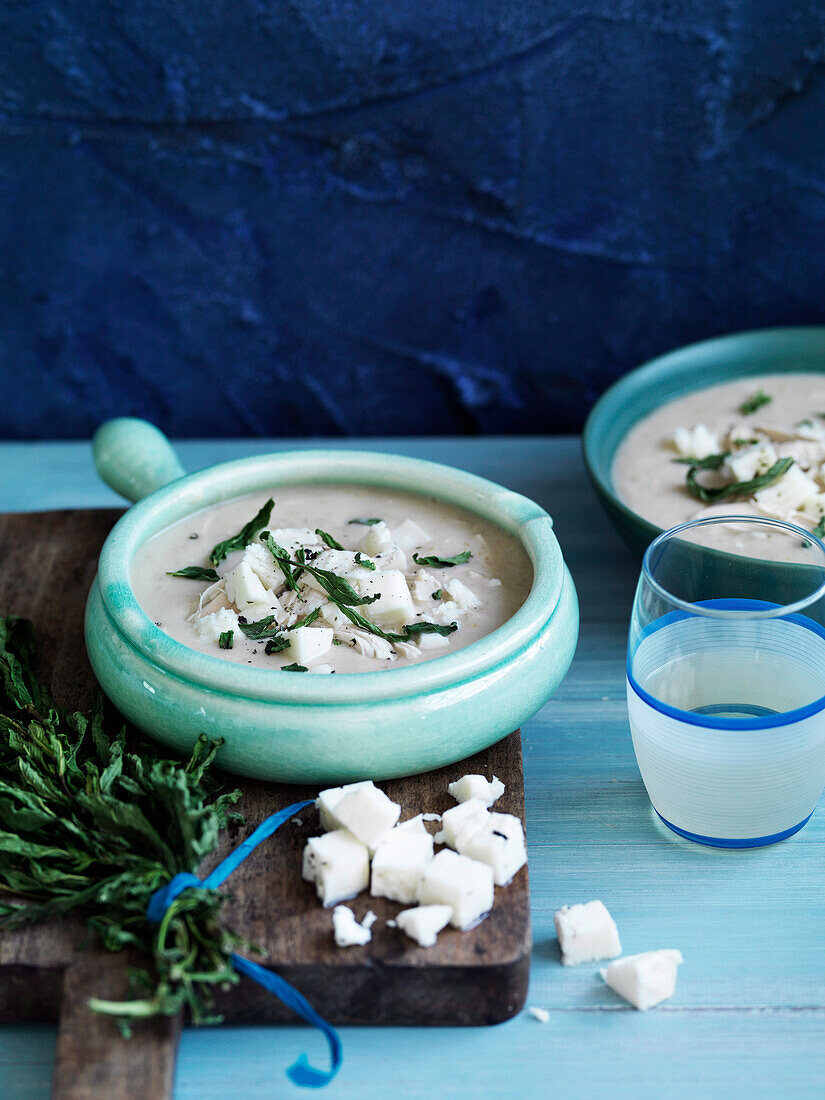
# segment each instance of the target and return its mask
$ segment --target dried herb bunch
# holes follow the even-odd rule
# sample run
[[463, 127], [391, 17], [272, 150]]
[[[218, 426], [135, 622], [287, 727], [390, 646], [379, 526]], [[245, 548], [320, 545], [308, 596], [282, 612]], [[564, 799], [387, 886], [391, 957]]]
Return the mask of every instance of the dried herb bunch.
[[17, 617], [0, 618], [0, 930], [75, 915], [84, 918], [109, 951], [134, 948], [146, 954], [146, 967], [130, 972], [136, 1000], [118, 1003], [91, 1000], [92, 1007], [117, 1017], [127, 1032], [129, 1019], [160, 1014], [173, 1015], [187, 1005], [194, 1023], [217, 1022], [211, 1011], [214, 986], [237, 981], [229, 956], [239, 940], [221, 927], [218, 917], [223, 895], [211, 890], [190, 890], [177, 897], [158, 926], [148, 923], [145, 911], [151, 895], [181, 871], [195, 873], [204, 857], [216, 848], [222, 828], [239, 815], [229, 811], [241, 792], [222, 793], [210, 770], [218, 744], [202, 738], [188, 761], [162, 757], [158, 748], [121, 728], [116, 734], [105, 731], [101, 700], [90, 715], [62, 712], [33, 672], [36, 644], [31, 622]]

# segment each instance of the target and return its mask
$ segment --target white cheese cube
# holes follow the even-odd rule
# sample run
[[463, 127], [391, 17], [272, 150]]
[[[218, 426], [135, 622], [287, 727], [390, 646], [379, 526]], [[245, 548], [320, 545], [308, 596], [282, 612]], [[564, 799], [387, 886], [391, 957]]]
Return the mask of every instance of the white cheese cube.
[[367, 887], [369, 880], [369, 852], [365, 845], [344, 828], [308, 840], [304, 849], [302, 875], [305, 880], [315, 883], [317, 893], [324, 907], [332, 906], [343, 900], [354, 897]]
[[424, 829], [423, 820], [418, 828], [410, 822], [392, 829], [377, 848], [372, 860], [370, 893], [374, 896], [381, 896], [407, 904], [416, 902], [420, 883], [427, 866], [433, 857], [433, 837]]
[[457, 607], [463, 610], [476, 610], [484, 606], [483, 602], [469, 587], [464, 584], [460, 580], [451, 578], [447, 583], [448, 594]]
[[347, 791], [335, 806], [335, 815], [342, 825], [366, 845], [372, 854], [396, 823], [400, 815], [400, 806], [389, 799], [386, 794], [369, 781], [360, 785], [356, 789]]
[[432, 904], [402, 911], [397, 915], [396, 922], [397, 926], [401, 928], [407, 936], [414, 940], [422, 947], [430, 947], [436, 944], [437, 934], [449, 923], [453, 911], [451, 906]]
[[423, 633], [418, 636], [418, 645], [421, 650], [426, 651], [448, 648], [450, 644], [449, 637], [434, 633]]
[[419, 569], [409, 583], [411, 593], [415, 601], [420, 603], [429, 602], [433, 599], [434, 593], [442, 589], [441, 584], [436, 577], [423, 569]]
[[370, 526], [359, 543], [359, 549], [371, 558], [391, 549], [394, 544], [390, 530], [384, 520]]
[[237, 608], [240, 613], [245, 614], [247, 609], [250, 605], [267, 603], [271, 599], [275, 598], [273, 592], [268, 592], [255, 572], [246, 560], [242, 560], [226, 577], [225, 588], [227, 597]]
[[720, 449], [717, 437], [708, 431], [704, 424], [699, 424], [691, 430], [677, 427], [673, 437], [673, 442], [680, 455], [687, 457], [704, 458], [709, 455], [719, 453]]
[[419, 901], [422, 905], [433, 904], [449, 905], [453, 911], [450, 921], [453, 926], [465, 930], [473, 927], [483, 919], [492, 908], [494, 897], [493, 872], [489, 866], [444, 848], [436, 855], [426, 868], [419, 890]]
[[600, 973], [605, 982], [617, 993], [637, 1009], [646, 1010], [671, 997], [675, 990], [678, 966], [684, 961], [680, 951], [673, 949], [663, 949], [621, 958], [601, 969]]
[[793, 465], [778, 481], [754, 494], [755, 503], [763, 513], [781, 518], [791, 516], [793, 512], [801, 507], [809, 500], [818, 495], [819, 489], [815, 482], [810, 478], [797, 466]]
[[475, 832], [485, 829], [491, 820], [491, 816], [484, 801], [476, 798], [471, 798], [444, 812], [442, 819], [442, 831], [436, 837], [437, 841], [455, 847], [459, 834], [466, 833], [467, 838]]
[[336, 945], [342, 947], [367, 944], [371, 939], [371, 926], [375, 918], [374, 914], [368, 913], [363, 923], [359, 923], [349, 907], [342, 905], [337, 905], [333, 912], [333, 932]]
[[481, 862], [488, 864], [493, 870], [495, 885], [506, 886], [526, 862], [527, 858], [522, 824], [518, 818], [511, 814], [492, 813], [489, 825], [484, 829], [474, 833], [465, 839], [463, 831], [457, 839], [456, 847], [459, 852]]
[[264, 588], [277, 592], [284, 588], [285, 582], [283, 572], [276, 563], [269, 549], [260, 543], [251, 543], [244, 549], [243, 560], [259, 578]]
[[298, 548], [314, 547], [320, 543], [319, 536], [313, 531], [307, 528], [287, 528], [285, 529], [271, 529], [270, 533], [276, 544], [286, 550], [290, 556], [294, 560]]
[[431, 543], [431, 537], [415, 522], [408, 518], [392, 529], [392, 537], [395, 543], [410, 556], [415, 551]]
[[562, 964], [574, 965], [606, 958], [613, 958], [621, 954], [621, 946], [616, 925], [603, 903], [599, 899], [588, 903], [562, 907], [553, 917], [562, 953]]
[[492, 780], [487, 780], [483, 775], [469, 774], [462, 777], [457, 781], [449, 784], [447, 789], [449, 793], [459, 804], [472, 799], [480, 799], [488, 808], [504, 794], [505, 786], [495, 775]]
[[288, 655], [297, 663], [305, 665], [309, 662], [323, 655], [331, 648], [333, 639], [333, 628], [313, 625], [299, 628], [290, 632], [288, 636], [289, 640]]
[[725, 462], [725, 471], [734, 481], [743, 482], [749, 481], [769, 470], [777, 462], [777, 455], [773, 446], [769, 443], [761, 443], [746, 448], [735, 455], [731, 455]]
[[357, 609], [376, 623], [404, 624], [413, 621], [415, 613], [411, 595], [404, 574], [399, 570], [391, 570], [370, 572], [360, 569], [361, 575], [351, 575], [347, 578], [360, 596], [379, 596], [378, 601]]
[[438, 819], [436, 815], [430, 815], [418, 814], [412, 818], [398, 824], [390, 835], [391, 837], [403, 830], [408, 830], [429, 835], [424, 823], [427, 819]]
[[203, 616], [194, 624], [199, 637], [205, 641], [218, 642], [221, 633], [228, 631], [239, 631], [238, 615], [234, 610], [223, 608], [216, 612]]
[[315, 803], [319, 810], [321, 828], [327, 831], [343, 828], [342, 824], [335, 815], [334, 811], [336, 806], [346, 794], [365, 786], [370, 786], [372, 781], [363, 781], [323, 790], [319, 794]]

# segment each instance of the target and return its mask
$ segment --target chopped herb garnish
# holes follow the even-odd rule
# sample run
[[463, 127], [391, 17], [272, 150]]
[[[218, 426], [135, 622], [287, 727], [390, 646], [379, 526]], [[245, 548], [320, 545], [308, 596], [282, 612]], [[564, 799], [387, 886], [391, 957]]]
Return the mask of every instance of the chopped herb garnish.
[[301, 673], [308, 672], [308, 667], [295, 663], [281, 667], [281, 671]]
[[355, 563], [364, 568], [375, 571], [376, 567], [375, 563], [369, 559], [364, 557], [359, 551], [355, 555]]
[[322, 542], [332, 549], [340, 551], [344, 550], [344, 547], [332, 536], [328, 533], [320, 529], [315, 529], [316, 535], [318, 535]]
[[733, 440], [733, 446], [749, 446], [758, 444], [760, 441], [756, 438], [752, 438], [748, 439], [744, 438], [741, 438]]
[[289, 631], [295, 630], [312, 624], [316, 621], [320, 614], [320, 608], [316, 608], [303, 619], [286, 628]]
[[413, 559], [418, 565], [438, 568], [449, 567], [466, 563], [472, 555], [468, 549], [451, 557], [442, 557], [435, 555], [421, 557], [417, 552], [413, 554]]
[[824, 513], [813, 530], [813, 535], [820, 539], [825, 538], [825, 515]]
[[281, 635], [277, 635], [266, 642], [264, 653], [267, 655], [272, 655], [280, 652], [289, 647], [290, 641]]
[[441, 636], [447, 636], [452, 633], [457, 629], [457, 624], [453, 623], [446, 626], [426, 621], [420, 621], [403, 627], [406, 637], [413, 637], [420, 634], [437, 634]]
[[260, 538], [266, 545], [283, 574], [287, 588], [297, 593], [299, 589], [297, 582], [299, 572], [293, 571], [287, 550], [276, 543], [268, 531], [261, 531]]
[[256, 533], [267, 525], [274, 505], [274, 499], [269, 499], [262, 507], [255, 517], [242, 527], [238, 533], [230, 538], [219, 543], [213, 548], [209, 556], [212, 563], [216, 565], [226, 558], [228, 554], [236, 550], [243, 550], [253, 540]]
[[270, 637], [276, 634], [280, 628], [276, 622], [274, 615], [268, 615], [261, 619], [251, 623], [247, 622], [243, 617], [239, 617], [239, 624], [242, 631], [248, 638], [255, 640]]
[[440, 588], [431, 593], [431, 598], [434, 600], [441, 600], [442, 596], [442, 589]]
[[214, 583], [221, 579], [215, 569], [196, 566], [188, 566], [173, 572], [167, 572], [167, 575]]
[[339, 639], [335, 639], [334, 637], [332, 644], [336, 646], [340, 646], [344, 643]]
[[708, 455], [701, 459], [693, 457], [681, 457], [671, 460], [675, 463], [680, 464], [686, 464], [702, 470], [715, 470], [720, 468], [731, 453], [730, 450], [716, 454]]
[[317, 580], [324, 590], [337, 605], [360, 606], [373, 603], [380, 597], [379, 595], [362, 597], [356, 592], [345, 578], [341, 577], [330, 571], [311, 566], [305, 562], [300, 562], [304, 569]]
[[225, 650], [229, 650], [233, 648], [234, 640], [234, 630], [228, 630], [230, 631], [221, 632], [218, 641], [219, 648]]
[[366, 517], [362, 518], [355, 518], [350, 520], [348, 524], [356, 524], [370, 526], [383, 522], [380, 518]]
[[743, 415], [751, 415], [760, 408], [772, 401], [772, 397], [765, 394], [760, 388], [757, 392], [742, 404], [739, 408], [739, 412]]
[[692, 466], [688, 471], [686, 478], [687, 488], [694, 497], [706, 503], [713, 503], [732, 498], [752, 495], [757, 491], [774, 483], [786, 473], [793, 464], [793, 458], [787, 457], [778, 461], [765, 473], [749, 481], [737, 482], [718, 488], [707, 488], [699, 484], [696, 477], [698, 466]]

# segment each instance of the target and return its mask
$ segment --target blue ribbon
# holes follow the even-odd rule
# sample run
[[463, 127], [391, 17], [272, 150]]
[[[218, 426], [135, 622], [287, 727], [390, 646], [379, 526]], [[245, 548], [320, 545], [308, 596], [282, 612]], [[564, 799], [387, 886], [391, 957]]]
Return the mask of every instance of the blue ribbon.
[[[342, 1046], [339, 1036], [332, 1026], [318, 1014], [302, 994], [280, 976], [258, 964], [234, 953], [231, 957], [235, 969], [255, 981], [278, 998], [298, 1015], [321, 1031], [328, 1040], [331, 1058], [331, 1070], [325, 1071], [312, 1067], [304, 1054], [285, 1072], [295, 1085], [311, 1088], [322, 1088], [335, 1076], [342, 1062]], [[165, 886], [159, 889], [151, 896], [147, 909], [147, 918], [153, 923], [159, 923], [174, 900], [185, 890], [191, 888], [216, 889], [243, 862], [260, 843], [268, 838], [286, 821], [296, 813], [308, 806], [313, 805], [313, 801], [304, 801], [292, 805], [265, 819], [242, 844], [231, 853], [203, 881], [191, 873], [179, 873]]]

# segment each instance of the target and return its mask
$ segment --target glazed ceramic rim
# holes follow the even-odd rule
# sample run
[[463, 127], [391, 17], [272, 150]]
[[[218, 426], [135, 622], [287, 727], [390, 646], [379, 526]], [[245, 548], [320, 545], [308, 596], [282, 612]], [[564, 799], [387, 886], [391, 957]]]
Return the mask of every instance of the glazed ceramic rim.
[[[115, 524], [100, 553], [98, 577], [104, 607], [112, 623], [127, 643], [154, 664], [184, 680], [216, 691], [276, 703], [305, 704], [361, 704], [430, 693], [459, 685], [494, 670], [538, 638], [555, 611], [561, 595], [565, 566], [550, 516], [538, 504], [489, 480], [440, 464], [388, 453], [328, 450], [294, 450], [227, 462], [177, 479], [138, 502]], [[380, 672], [274, 677], [273, 670], [236, 664], [193, 649], [170, 637], [147, 616], [133, 594], [129, 574], [134, 555], [147, 539], [172, 524], [216, 503], [250, 493], [303, 483], [357, 484], [414, 493], [436, 498], [488, 519], [518, 539], [530, 558], [535, 576], [526, 601], [508, 621], [486, 636], [457, 651], [419, 664]]]
[[[628, 521], [644, 529], [651, 541], [666, 530], [633, 510], [619, 498], [612, 484], [612, 465], [619, 447], [632, 429], [644, 418], [671, 401], [720, 383], [703, 381], [668, 394], [637, 416], [612, 449], [610, 456], [610, 468], [604, 469], [597, 451], [604, 424], [612, 419], [616, 407], [625, 405], [649, 389], [651, 385], [667, 377], [668, 369], [679, 368], [678, 377], [683, 378], [691, 374], [691, 367], [696, 371], [707, 369], [709, 363], [702, 360], [718, 357], [722, 359], [744, 342], [761, 338], [777, 344], [782, 342], [799, 343], [818, 337], [825, 343], [825, 326], [810, 325], [753, 329], [683, 345], [643, 363], [629, 371], [605, 390], [587, 416], [582, 437], [582, 450], [587, 471], [597, 489], [610, 499], [611, 506]], [[777, 369], [775, 364], [766, 363], [764, 368], [741, 374], [743, 378], [756, 378], [763, 374], [792, 372]], [[794, 373], [824, 374], [825, 367], [812, 368], [801, 365], [794, 368]]]

